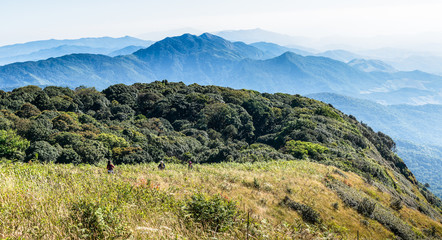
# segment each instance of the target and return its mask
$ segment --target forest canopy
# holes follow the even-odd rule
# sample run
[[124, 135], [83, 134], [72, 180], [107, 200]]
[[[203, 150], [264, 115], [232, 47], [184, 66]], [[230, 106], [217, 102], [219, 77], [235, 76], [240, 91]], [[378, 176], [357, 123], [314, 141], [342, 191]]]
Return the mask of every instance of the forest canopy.
[[[122, 84], [113, 85], [100, 92], [93, 88], [79, 87], [73, 90], [65, 87], [48, 86], [43, 89], [36, 86], [21, 87], [9, 92], [0, 91], [0, 157], [12, 161], [31, 161], [80, 164], [96, 164], [110, 159], [117, 164], [131, 164], [155, 161], [212, 163], [225, 161], [246, 162], [277, 160], [308, 159], [369, 175], [385, 182], [391, 182], [382, 165], [391, 165], [413, 182], [414, 178], [400, 158], [393, 153], [395, 145], [391, 138], [380, 132], [376, 133], [369, 127], [358, 122], [354, 117], [346, 115], [327, 104], [298, 95], [261, 93], [249, 90], [238, 90], [214, 86], [187, 85], [164, 80], [147, 84], [137, 83], [130, 86]], [[382, 156], [382, 160], [367, 156], [366, 151], [375, 151]]]

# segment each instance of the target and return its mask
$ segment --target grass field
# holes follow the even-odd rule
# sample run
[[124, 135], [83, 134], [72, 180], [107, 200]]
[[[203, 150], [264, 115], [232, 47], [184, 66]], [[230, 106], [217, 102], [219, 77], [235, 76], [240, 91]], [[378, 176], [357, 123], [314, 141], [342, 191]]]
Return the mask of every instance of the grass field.
[[[106, 238], [119, 239], [246, 239], [246, 233], [252, 239], [356, 239], [357, 235], [362, 239], [395, 239], [395, 235], [377, 221], [360, 215], [356, 210], [345, 205], [335, 192], [326, 186], [326, 179], [333, 178], [376, 200], [381, 205], [388, 207], [390, 196], [371, 185], [364, 182], [358, 175], [348, 172], [342, 173], [335, 168], [306, 161], [276, 161], [250, 164], [224, 163], [205, 165], [195, 165], [191, 171], [184, 165], [168, 163], [165, 171], [156, 170], [156, 164], [131, 165], [117, 166], [114, 174], [107, 174], [104, 166], [13, 163], [0, 164], [0, 238], [11, 239], [98, 239]], [[424, 232], [432, 229], [436, 235], [442, 232], [442, 224], [413, 209], [404, 207], [394, 214], [412, 227], [417, 236], [423, 236]], [[194, 200], [207, 205], [221, 207], [207, 220], [201, 221], [188, 209], [194, 196], [202, 196], [208, 201]], [[279, 203], [287, 196], [292, 200], [307, 206], [319, 214], [319, 222], [311, 223], [304, 221], [301, 213]], [[224, 229], [210, 227], [209, 223], [214, 217], [224, 220]], [[232, 216], [226, 213], [229, 202], [235, 212]]]

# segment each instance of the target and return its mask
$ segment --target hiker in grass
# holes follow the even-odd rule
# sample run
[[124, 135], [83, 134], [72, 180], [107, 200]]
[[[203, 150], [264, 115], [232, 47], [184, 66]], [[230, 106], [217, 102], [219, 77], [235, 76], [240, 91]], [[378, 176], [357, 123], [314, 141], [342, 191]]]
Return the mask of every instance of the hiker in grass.
[[192, 161], [189, 161], [188, 164], [188, 169], [191, 170], [193, 168]]
[[113, 174], [114, 173], [113, 169], [116, 167], [110, 162], [112, 161], [108, 160], [107, 167], [108, 172], [109, 174]]
[[162, 160], [158, 166], [159, 171], [160, 170], [164, 170], [165, 169], [165, 165], [163, 161]]

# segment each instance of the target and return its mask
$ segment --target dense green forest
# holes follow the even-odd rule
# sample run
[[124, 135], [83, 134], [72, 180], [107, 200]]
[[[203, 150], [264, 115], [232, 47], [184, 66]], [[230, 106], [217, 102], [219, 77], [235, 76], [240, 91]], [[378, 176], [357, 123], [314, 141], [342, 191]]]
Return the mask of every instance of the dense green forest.
[[[111, 86], [101, 92], [91, 88], [79, 87], [74, 90], [67, 88], [50, 86], [43, 89], [35, 86], [22, 87], [9, 92], [1, 92], [0, 105], [2, 109], [0, 127], [2, 132], [0, 156], [11, 160], [65, 163], [80, 163], [95, 164], [110, 158], [117, 164], [139, 163], [163, 160], [167, 162], [186, 162], [190, 160], [198, 163], [263, 161], [273, 159], [309, 159], [337, 166], [345, 170], [360, 172], [388, 183], [389, 179], [382, 165], [390, 165], [412, 182], [417, 182], [401, 159], [392, 152], [395, 147], [393, 140], [381, 132], [376, 133], [369, 127], [323, 103], [297, 95], [260, 93], [249, 90], [235, 90], [214, 86], [186, 85], [182, 83], [170, 83], [165, 81], [148, 84], [135, 84], [131, 86], [120, 84]], [[384, 159], [375, 161], [364, 154], [370, 142]]]
[[271, 159], [303, 159], [307, 158], [349, 170], [361, 172], [383, 180], [389, 179], [383, 170], [381, 161], [371, 161], [363, 154], [370, 142], [389, 164], [393, 166], [411, 181], [415, 182], [414, 176], [410, 173], [402, 161], [391, 150], [396, 147], [391, 138], [380, 132], [376, 133], [367, 126], [323, 103], [297, 95], [260, 93], [248, 90], [236, 90], [213, 86], [188, 85], [163, 81], [149, 84], [135, 84], [131, 86], [120, 84], [111, 86], [101, 92], [91, 88], [80, 87], [74, 90], [67, 88], [49, 86], [43, 89], [35, 86], [22, 87], [9, 92], [0, 92], [2, 143], [1, 157], [13, 160], [65, 163], [82, 163], [95, 164], [106, 159], [111, 159], [117, 164], [137, 163], [164, 160], [168, 162], [185, 162], [190, 160], [200, 163], [209, 163], [227, 161], [245, 162], [250, 161], [263, 161]]
[[[225, 162], [248, 163], [295, 160], [311, 161], [334, 166], [344, 171], [351, 171], [362, 177], [369, 186], [376, 186], [378, 191], [386, 193], [397, 206], [404, 205], [436, 220], [441, 218], [441, 201], [415, 179], [402, 160], [393, 151], [396, 145], [391, 138], [381, 132], [374, 132], [370, 127], [357, 121], [353, 116], [344, 114], [330, 105], [298, 95], [260, 93], [249, 90], [237, 90], [214, 86], [187, 85], [164, 80], [147, 84], [139, 83], [130, 86], [122, 84], [113, 85], [100, 92], [93, 88], [79, 87], [74, 90], [62, 87], [49, 86], [42, 89], [36, 86], [27, 86], [8, 92], [0, 91], [0, 157], [4, 163], [19, 162], [65, 163], [98, 165], [110, 159], [117, 165], [145, 163], [162, 161], [174, 165], [191, 161], [197, 163], [218, 163]], [[345, 204], [364, 216], [372, 218], [403, 239], [413, 239], [416, 233], [386, 208], [376, 208], [377, 215], [373, 213], [377, 201], [385, 201], [378, 197], [354, 192], [349, 183], [343, 185], [328, 173], [323, 183], [335, 192]], [[251, 185], [259, 188], [259, 179]], [[289, 205], [297, 206], [288, 200], [283, 203]], [[339, 176], [347, 176], [338, 170]]]

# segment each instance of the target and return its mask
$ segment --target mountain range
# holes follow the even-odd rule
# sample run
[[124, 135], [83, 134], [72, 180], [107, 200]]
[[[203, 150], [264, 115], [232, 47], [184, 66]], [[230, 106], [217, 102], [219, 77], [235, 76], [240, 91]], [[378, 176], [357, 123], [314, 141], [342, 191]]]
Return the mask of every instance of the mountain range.
[[315, 52], [316, 50], [307, 47], [303, 47], [303, 43], [306, 43], [310, 41], [310, 39], [305, 37], [297, 36], [292, 36], [269, 31], [258, 28], [254, 29], [238, 30], [229, 30], [221, 31], [213, 33], [213, 34], [221, 37], [230, 41], [239, 41], [244, 42], [248, 44], [259, 42], [269, 42], [279, 44], [277, 45], [287, 46], [291, 48], [294, 48], [309, 52]]
[[11, 64], [9, 63], [41, 60], [53, 57], [58, 57], [70, 54], [79, 53], [102, 54], [113, 56], [124, 54], [129, 54], [141, 48], [149, 47], [153, 42], [126, 36], [127, 37], [115, 38], [108, 37], [92, 38], [87, 38], [64, 40], [54, 40], [56, 39], [29, 42], [20, 44], [9, 45], [0, 47], [0, 65]]
[[[80, 85], [94, 86], [100, 89], [114, 83], [132, 83], [141, 81], [148, 82], [155, 80], [167, 79], [171, 81], [182, 81], [186, 83], [213, 84], [238, 88], [252, 88], [259, 91], [308, 94], [322, 92], [331, 92], [388, 103], [406, 103], [411, 104], [442, 103], [442, 77], [418, 71], [408, 72], [367, 72], [343, 62], [320, 56], [302, 56], [289, 51], [275, 57], [278, 52], [265, 51], [262, 43], [260, 48], [240, 42], [231, 42], [215, 35], [206, 33], [199, 36], [187, 34], [176, 37], [169, 37], [155, 43], [147, 48], [140, 49], [132, 54], [113, 57], [95, 54], [75, 54], [33, 62], [15, 63], [0, 67], [0, 81], [2, 88], [6, 90], [30, 84], [42, 86], [49, 85], [59, 85], [73, 87]], [[401, 97], [396, 99], [395, 94]]]
[[[0, 89], [8, 90], [27, 85], [46, 86], [50, 85], [65, 86], [72, 88], [82, 85], [104, 89], [113, 84], [120, 83], [150, 82], [156, 80], [181, 81], [188, 84], [194, 83], [252, 89], [265, 92], [281, 92], [295, 94], [314, 94], [309, 96], [332, 104], [343, 111], [369, 123], [375, 130], [384, 131], [397, 141], [398, 153], [416, 174], [419, 180], [430, 183], [437, 195], [442, 196], [442, 189], [440, 176], [442, 156], [442, 143], [438, 137], [442, 131], [439, 121], [442, 117], [442, 106], [427, 103], [442, 104], [442, 77], [420, 71], [399, 71], [394, 67], [383, 61], [366, 59], [361, 55], [341, 50], [318, 53], [309, 49], [282, 46], [267, 42], [257, 42], [249, 44], [241, 42], [232, 42], [213, 34], [205, 33], [199, 36], [188, 34], [175, 37], [169, 37], [155, 43], [128, 37], [117, 39], [107, 38], [71, 40], [52, 40], [0, 47], [0, 54], [19, 57], [49, 58], [45, 60], [16, 63], [0, 66]], [[420, 106], [398, 105], [385, 106], [378, 103], [393, 104], [428, 104]], [[338, 95], [316, 94], [322, 92], [329, 92], [351, 96], [345, 97]], [[93, 53], [68, 54], [72, 52], [88, 52]], [[376, 102], [352, 98], [352, 97], [368, 99]]]

